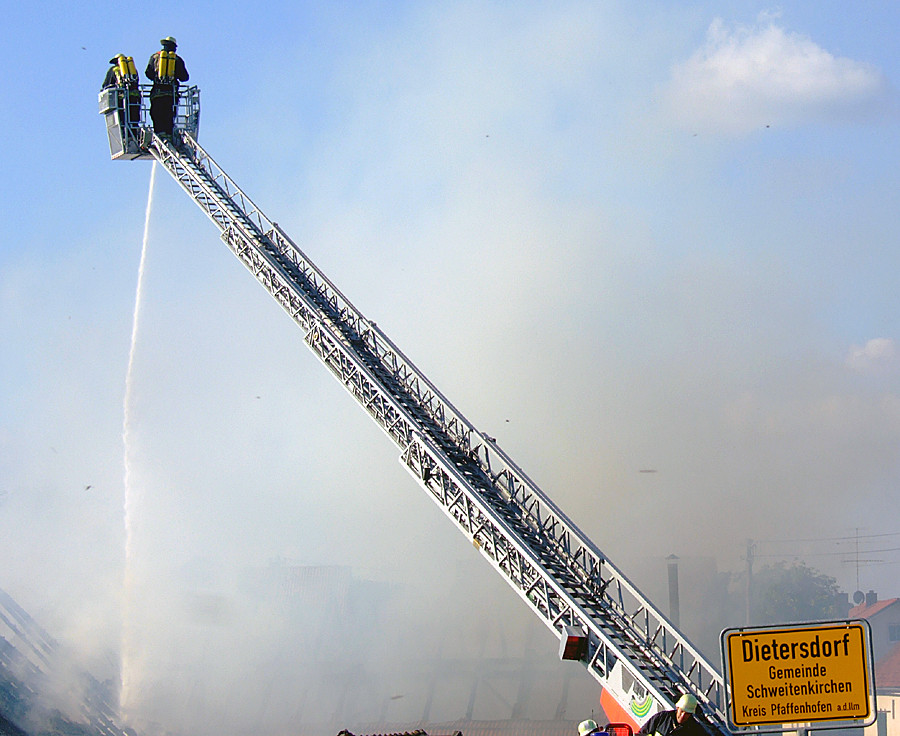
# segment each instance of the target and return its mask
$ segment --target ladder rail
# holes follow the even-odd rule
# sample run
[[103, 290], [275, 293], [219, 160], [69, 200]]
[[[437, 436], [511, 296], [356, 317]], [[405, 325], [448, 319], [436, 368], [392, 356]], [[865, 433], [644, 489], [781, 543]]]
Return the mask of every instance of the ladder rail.
[[[507, 455], [492, 438], [476, 430], [373, 322], [367, 320], [279, 227], [266, 216], [193, 138], [183, 132], [181, 150], [155, 137], [151, 151], [220, 230], [226, 244], [306, 333], [304, 340], [401, 450], [401, 462], [558, 637], [564, 625], [582, 626], [588, 634], [588, 669], [604, 684], [617, 663], [653, 697], [659, 707], [671, 707], [680, 687], [695, 693], [714, 721], [725, 723], [725, 686], [721, 675]], [[622, 635], [614, 642], [596, 619]], [[566, 588], [558, 583], [559, 570], [565, 570]], [[514, 528], [503, 514], [516, 522]]]

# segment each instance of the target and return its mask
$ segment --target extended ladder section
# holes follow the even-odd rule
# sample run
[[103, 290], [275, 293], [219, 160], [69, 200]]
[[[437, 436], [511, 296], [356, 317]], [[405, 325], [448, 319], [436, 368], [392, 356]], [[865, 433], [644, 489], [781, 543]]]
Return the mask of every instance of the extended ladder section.
[[622, 708], [620, 713], [639, 725], [659, 710], [671, 708], [682, 692], [692, 693], [699, 701], [698, 718], [711, 733], [728, 733], [725, 723], [726, 692], [722, 676], [599, 550], [489, 436], [477, 430], [400, 351], [373, 321], [366, 319], [273, 221], [269, 220], [186, 130], [179, 130], [173, 144], [154, 135], [148, 149], [221, 231], [221, 238], [305, 333], [305, 342], [399, 449], [400, 461], [423, 488], [528, 605], [560, 639], [576, 631], [581, 637], [579, 659]]

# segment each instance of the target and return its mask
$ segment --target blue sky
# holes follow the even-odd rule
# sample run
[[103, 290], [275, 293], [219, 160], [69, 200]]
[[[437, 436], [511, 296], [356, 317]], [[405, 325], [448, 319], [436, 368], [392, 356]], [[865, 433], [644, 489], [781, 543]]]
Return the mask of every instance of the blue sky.
[[[103, 621], [120, 619], [123, 567], [123, 399], [151, 164], [111, 162], [95, 97], [112, 54], [131, 53], [141, 71], [162, 36], [174, 35], [202, 101], [200, 143], [366, 315], [376, 321], [464, 414], [500, 443], [621, 568], [645, 558], [715, 556], [723, 569], [741, 569], [746, 540], [839, 540], [861, 530], [872, 549], [899, 547], [893, 510], [900, 473], [900, 258], [897, 35], [900, 11], [896, 3], [785, 2], [777, 6], [738, 2], [386, 3], [157, 4], [142, 10], [42, 2], [5, 8], [14, 73], [3, 75], [0, 285], [0, 531], [6, 588], [56, 629], [106, 651], [118, 643]], [[441, 596], [443, 564], [473, 565], [468, 547], [400, 469], [391, 446], [303, 347], [301, 334], [220, 243], [215, 229], [172, 181], [158, 171], [149, 221], [141, 327], [135, 345], [133, 457], [140, 523], [137, 554], [148, 600], [165, 598], [174, 571], [205, 565], [219, 577], [281, 557], [305, 564], [346, 564], [366, 575], [430, 581], [418, 597]], [[849, 593], [858, 586], [898, 595], [896, 550], [857, 571], [833, 543], [760, 542], [759, 553], [811, 554], [807, 562], [834, 575]]]

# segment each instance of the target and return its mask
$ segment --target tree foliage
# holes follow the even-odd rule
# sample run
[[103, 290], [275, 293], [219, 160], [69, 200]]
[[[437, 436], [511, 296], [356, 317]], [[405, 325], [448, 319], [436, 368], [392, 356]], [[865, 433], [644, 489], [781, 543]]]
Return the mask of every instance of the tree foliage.
[[751, 610], [754, 625], [827, 620], [839, 617], [836, 607], [839, 590], [836, 580], [811, 568], [800, 562], [787, 565], [783, 561], [763, 568], [753, 576], [753, 590]]

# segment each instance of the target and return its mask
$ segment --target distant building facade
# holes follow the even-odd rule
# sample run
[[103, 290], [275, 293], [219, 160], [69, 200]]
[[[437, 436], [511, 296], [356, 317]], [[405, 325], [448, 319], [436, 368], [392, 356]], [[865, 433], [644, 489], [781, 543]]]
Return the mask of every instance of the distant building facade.
[[872, 654], [874, 661], [877, 708], [877, 722], [866, 729], [866, 736], [900, 736], [900, 598], [878, 600], [877, 594], [871, 590], [866, 595], [864, 601], [849, 610], [848, 619], [865, 619], [870, 625], [872, 641]]

